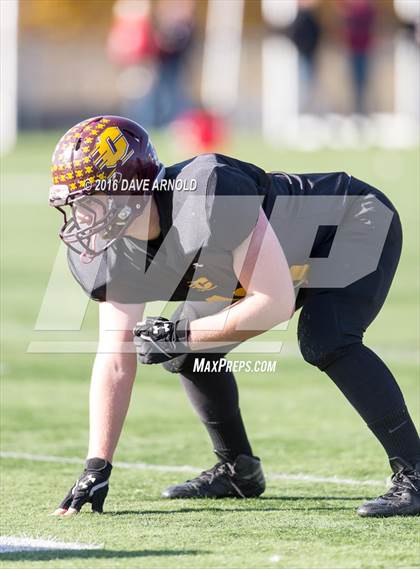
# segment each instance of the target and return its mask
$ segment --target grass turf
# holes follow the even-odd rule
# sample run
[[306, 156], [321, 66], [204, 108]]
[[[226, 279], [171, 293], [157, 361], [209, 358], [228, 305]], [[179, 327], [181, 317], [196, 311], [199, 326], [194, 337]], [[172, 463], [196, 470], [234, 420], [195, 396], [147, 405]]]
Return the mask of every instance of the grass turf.
[[[48, 516], [80, 471], [78, 465], [2, 460], [2, 534], [99, 544], [102, 550], [3, 554], [4, 567], [27, 567], [33, 562], [54, 568], [85, 567], [199, 568], [222, 567], [249, 569], [262, 567], [301, 568], [408, 568], [417, 565], [419, 550], [416, 519], [363, 520], [354, 511], [365, 498], [379, 493], [384, 487], [358, 486], [270, 479], [265, 497], [258, 500], [185, 501], [167, 502], [158, 496], [166, 485], [186, 478], [184, 473], [114, 469], [104, 517], [86, 512], [69, 521]], [[33, 329], [59, 244], [55, 234], [59, 224], [58, 215], [46, 207], [49, 159], [55, 135], [26, 135], [2, 166], [2, 275], [3, 357], [2, 404], [2, 450], [82, 458], [85, 451], [87, 432], [87, 397], [91, 355], [26, 354], [28, 343], [35, 340], [95, 339], [96, 305], [91, 303], [81, 332], [37, 332]], [[382, 450], [327, 377], [295, 358], [279, 358], [276, 374], [240, 374], [241, 405], [256, 454], [262, 456], [266, 471], [382, 480], [387, 473]], [[346, 170], [384, 190], [399, 208], [406, 234], [401, 266], [386, 306], [367, 334], [368, 342], [390, 357], [390, 367], [398, 377], [414, 416], [418, 419], [417, 349], [418, 247], [419, 172], [416, 151], [323, 151], [312, 153], [274, 151], [245, 136], [234, 142], [231, 153], [269, 169], [296, 171]], [[214, 462], [205, 434], [188, 405], [177, 379], [155, 367], [140, 372], [116, 460], [155, 464], [208, 466]], [[184, 158], [163, 135], [155, 142], [165, 162]], [[294, 341], [294, 323], [286, 333], [272, 332], [269, 336]]]

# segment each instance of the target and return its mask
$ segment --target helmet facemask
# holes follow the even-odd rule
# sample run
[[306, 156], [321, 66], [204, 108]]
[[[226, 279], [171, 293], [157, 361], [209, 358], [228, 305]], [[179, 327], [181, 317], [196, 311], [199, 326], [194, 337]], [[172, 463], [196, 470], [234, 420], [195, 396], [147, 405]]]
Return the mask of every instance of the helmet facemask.
[[81, 195], [66, 203], [53, 205], [63, 214], [64, 223], [59, 233], [60, 237], [69, 248], [81, 255], [81, 259], [86, 262], [90, 262], [93, 258], [101, 254], [123, 235], [134, 219], [143, 213], [148, 199], [148, 195], [102, 195]]

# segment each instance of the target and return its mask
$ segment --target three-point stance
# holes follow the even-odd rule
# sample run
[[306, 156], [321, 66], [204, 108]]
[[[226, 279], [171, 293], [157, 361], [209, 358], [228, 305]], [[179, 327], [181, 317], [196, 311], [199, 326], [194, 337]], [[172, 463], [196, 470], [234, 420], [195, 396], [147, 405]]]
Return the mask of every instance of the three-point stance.
[[[100, 322], [99, 346], [93, 369], [90, 397], [90, 439], [86, 468], [55, 513], [70, 516], [90, 501], [94, 510], [101, 511], [107, 492], [113, 456], [126, 414], [136, 372], [137, 358], [144, 364], [162, 363], [167, 370], [180, 374], [186, 393], [209, 434], [220, 462], [194, 479], [165, 490], [167, 498], [190, 497], [258, 496], [266, 489], [260, 460], [254, 456], [240, 413], [236, 381], [232, 372], [194, 372], [194, 358], [218, 359], [236, 345], [288, 319], [300, 308], [298, 339], [304, 360], [326, 372], [366, 423], [388, 455], [393, 472], [392, 487], [386, 494], [361, 506], [357, 512], [363, 516], [417, 515], [420, 511], [420, 441], [395, 378], [380, 358], [362, 343], [364, 332], [379, 312], [385, 300], [398, 265], [402, 240], [400, 220], [392, 204], [380, 191], [344, 173], [310, 174], [268, 173], [251, 164], [219, 154], [202, 155], [164, 169], [146, 133], [138, 124], [120, 117], [92, 117], [70, 129], [59, 142], [53, 157], [53, 180], [49, 202], [66, 216], [60, 235], [68, 247], [70, 271], [88, 295], [99, 302]], [[170, 320], [150, 318], [139, 324], [145, 303], [154, 300], [184, 301]]]

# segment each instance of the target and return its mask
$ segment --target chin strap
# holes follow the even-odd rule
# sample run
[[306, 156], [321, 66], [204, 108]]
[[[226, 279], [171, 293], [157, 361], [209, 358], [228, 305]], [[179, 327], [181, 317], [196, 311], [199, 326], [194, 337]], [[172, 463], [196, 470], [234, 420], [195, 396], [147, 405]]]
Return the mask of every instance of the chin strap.
[[121, 236], [124, 229], [130, 225], [132, 221], [143, 214], [151, 194], [141, 194], [143, 195], [130, 196], [127, 202], [117, 213], [112, 223], [109, 227], [103, 234], [104, 238], [111, 240], [115, 239]]

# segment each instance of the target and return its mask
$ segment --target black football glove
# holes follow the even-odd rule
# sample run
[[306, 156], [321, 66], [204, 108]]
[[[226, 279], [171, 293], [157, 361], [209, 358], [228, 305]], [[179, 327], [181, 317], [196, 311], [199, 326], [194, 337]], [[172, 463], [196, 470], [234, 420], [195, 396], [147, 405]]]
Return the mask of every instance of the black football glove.
[[183, 319], [181, 320], [171, 321], [161, 317], [148, 317], [146, 320], [137, 324], [133, 331], [134, 337], [134, 342], [139, 362], [145, 364], [153, 364], [162, 363], [189, 352], [188, 344], [189, 334], [189, 320]]
[[79, 512], [85, 503], [91, 503], [92, 512], [103, 513], [103, 505], [109, 489], [109, 478], [112, 470], [112, 466], [108, 461], [98, 458], [91, 458], [86, 461], [86, 466], [82, 474], [60, 504], [59, 509], [68, 510], [71, 508]]

